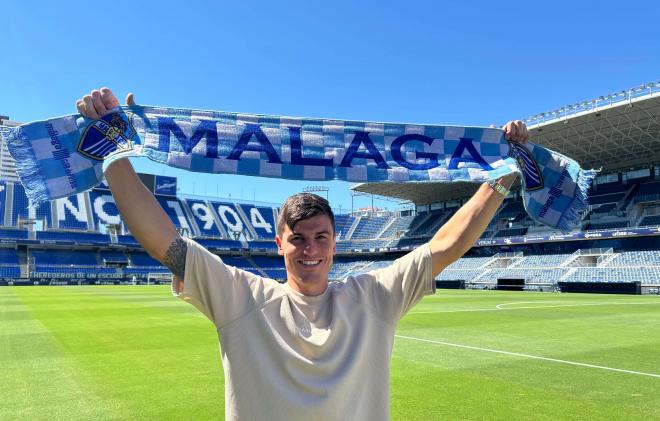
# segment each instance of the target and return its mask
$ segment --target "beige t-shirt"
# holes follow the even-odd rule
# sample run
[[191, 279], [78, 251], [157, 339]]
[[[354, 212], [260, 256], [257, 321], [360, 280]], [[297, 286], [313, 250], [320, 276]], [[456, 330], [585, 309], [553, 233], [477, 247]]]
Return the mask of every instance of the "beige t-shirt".
[[[405, 313], [425, 295], [435, 292], [429, 246], [424, 245], [397, 260], [389, 267], [346, 279], [342, 282], [331, 282], [321, 296], [307, 297], [282, 284], [224, 264], [221, 259], [193, 241], [187, 240], [188, 248], [183, 291], [175, 295], [191, 303], [210, 319], [217, 327], [225, 376], [225, 411], [227, 420], [384, 420], [389, 418], [389, 382], [390, 360], [396, 324]], [[173, 292], [180, 289], [175, 282]]]

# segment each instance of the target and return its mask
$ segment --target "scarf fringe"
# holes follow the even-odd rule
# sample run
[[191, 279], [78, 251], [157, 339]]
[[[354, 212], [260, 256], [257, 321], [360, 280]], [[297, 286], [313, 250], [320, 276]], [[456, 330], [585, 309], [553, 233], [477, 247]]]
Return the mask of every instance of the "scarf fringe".
[[43, 176], [40, 172], [38, 166], [34, 165], [36, 160], [29, 141], [23, 132], [21, 127], [14, 127], [0, 126], [0, 135], [7, 146], [10, 153], [14, 159], [17, 172], [20, 176], [27, 197], [30, 205], [35, 207], [44, 202], [50, 200], [47, 187], [43, 180]]

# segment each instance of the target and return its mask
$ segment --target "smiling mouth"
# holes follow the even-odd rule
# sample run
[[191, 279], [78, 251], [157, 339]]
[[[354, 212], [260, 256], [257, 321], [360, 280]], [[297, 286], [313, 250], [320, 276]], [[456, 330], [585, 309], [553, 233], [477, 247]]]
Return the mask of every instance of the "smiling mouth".
[[306, 267], [314, 267], [319, 265], [322, 261], [322, 260], [317, 259], [315, 260], [299, 260], [299, 263]]

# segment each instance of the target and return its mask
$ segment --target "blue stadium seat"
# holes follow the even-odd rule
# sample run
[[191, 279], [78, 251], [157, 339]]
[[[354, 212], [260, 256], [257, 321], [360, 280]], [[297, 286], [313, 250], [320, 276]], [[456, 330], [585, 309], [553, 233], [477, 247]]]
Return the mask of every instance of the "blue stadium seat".
[[139, 242], [131, 235], [119, 235], [118, 234], [117, 239], [118, 244], [122, 245], [131, 246], [140, 246]]
[[235, 240], [223, 239], [201, 238], [195, 238], [195, 241], [206, 248], [224, 250], [234, 251], [238, 251], [242, 250], [242, 245], [240, 241]]
[[80, 244], [95, 244], [106, 245], [110, 243], [110, 238], [107, 234], [66, 231], [36, 231], [36, 239], [41, 241], [50, 242], [57, 242], [65, 244], [71, 243]]
[[0, 265], [19, 265], [19, 258], [17, 250], [10, 248], [0, 248]]
[[649, 216], [645, 217], [640, 221], [639, 225], [641, 226], [660, 225], [660, 215], [652, 215], [654, 216]]
[[507, 228], [498, 230], [495, 234], [494, 237], [506, 237], [521, 236], [525, 235], [528, 229], [528, 227], [518, 227], [514, 228]]
[[73, 251], [69, 250], [52, 250], [30, 250], [30, 253], [34, 259], [35, 265], [43, 267], [52, 266], [98, 267], [98, 262], [96, 253], [94, 251], [82, 250], [77, 250]]
[[8, 267], [4, 266], [0, 266], [0, 277], [5, 278], [13, 278], [17, 279], [20, 278], [20, 271], [19, 267], [15, 266], [10, 266]]
[[128, 258], [123, 252], [113, 251], [100, 251], [99, 253], [102, 262], [106, 264], [128, 264]]
[[589, 199], [589, 203], [593, 205], [599, 204], [612, 203], [616, 203], [621, 201], [624, 197], [624, 193], [614, 193], [610, 194], [590, 196]]
[[584, 229], [593, 230], [615, 229], [618, 228], [625, 228], [629, 226], [629, 221], [612, 221], [610, 222], [592, 222], [587, 225]]
[[164, 267], [162, 264], [152, 257], [145, 253], [134, 252], [129, 255], [130, 261], [132, 267], [151, 267], [155, 268]]
[[274, 240], [262, 241], [254, 240], [247, 242], [249, 250], [254, 251], [277, 252], [278, 248]]
[[610, 182], [612, 183], [601, 184], [595, 185], [592, 189], [592, 195], [600, 195], [614, 193], [623, 193], [632, 187], [630, 185], [617, 182]]
[[13, 240], [28, 240], [28, 231], [24, 229], [2, 228], [0, 228], [0, 238], [4, 239]]

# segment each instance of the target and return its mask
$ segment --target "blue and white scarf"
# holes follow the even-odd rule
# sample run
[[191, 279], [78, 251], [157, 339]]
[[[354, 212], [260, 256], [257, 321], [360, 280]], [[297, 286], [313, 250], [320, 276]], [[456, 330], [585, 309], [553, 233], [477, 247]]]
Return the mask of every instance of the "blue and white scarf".
[[574, 160], [532, 143], [523, 145], [505, 140], [502, 129], [488, 128], [384, 123], [270, 116], [143, 106], [120, 107], [96, 121], [74, 115], [35, 122], [12, 128], [0, 126], [0, 132], [17, 164], [17, 171], [32, 203], [68, 196], [92, 188], [101, 182], [104, 169], [114, 160], [130, 156], [143, 156], [171, 166], [199, 172], [235, 174], [303, 180], [343, 180], [353, 182], [485, 182], [515, 172], [522, 174], [525, 207], [532, 218], [544, 224], [566, 230], [586, 206], [587, 191], [595, 174], [594, 170], [582, 170]]

